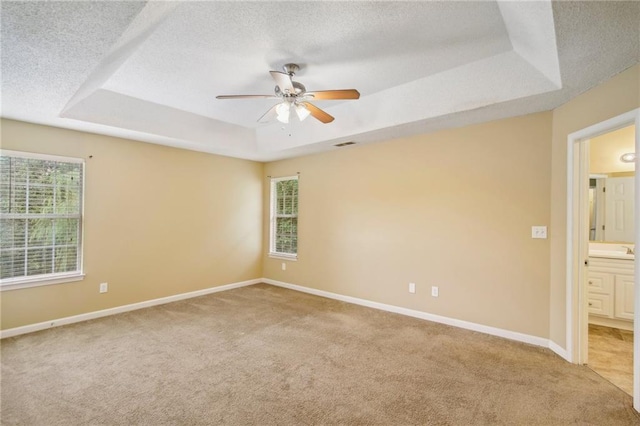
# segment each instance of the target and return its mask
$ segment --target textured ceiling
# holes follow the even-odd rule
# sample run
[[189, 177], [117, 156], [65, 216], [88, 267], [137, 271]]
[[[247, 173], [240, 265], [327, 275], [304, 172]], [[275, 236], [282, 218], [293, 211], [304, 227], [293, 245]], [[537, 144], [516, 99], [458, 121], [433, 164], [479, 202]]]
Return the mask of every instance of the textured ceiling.
[[[17, 119], [237, 157], [265, 161], [333, 149], [334, 144], [349, 140], [365, 143], [554, 108], [587, 89], [640, 61], [640, 2], [502, 2], [1, 2], [2, 116]], [[336, 117], [331, 124], [322, 124], [311, 118], [303, 122], [258, 124], [256, 120], [278, 100], [216, 100], [216, 94], [273, 94], [274, 83], [267, 71], [277, 70], [290, 61], [302, 66], [295, 79], [311, 90], [356, 88], [362, 93], [358, 101], [316, 101], [317, 105]]]

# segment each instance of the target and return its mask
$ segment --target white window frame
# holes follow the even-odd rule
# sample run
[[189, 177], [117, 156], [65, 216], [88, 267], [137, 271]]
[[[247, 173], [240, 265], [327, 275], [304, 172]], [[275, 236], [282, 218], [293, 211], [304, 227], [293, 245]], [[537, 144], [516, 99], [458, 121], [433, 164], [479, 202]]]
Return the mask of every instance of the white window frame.
[[74, 163], [82, 164], [81, 200], [80, 211], [80, 226], [78, 240], [78, 270], [69, 272], [55, 273], [0, 279], [0, 292], [10, 290], [79, 281], [84, 279], [83, 254], [84, 243], [83, 239], [84, 235], [84, 216], [85, 182], [86, 178], [85, 169], [85, 159], [36, 153], [17, 151], [0, 149], [0, 156], [6, 156], [30, 159]]
[[[270, 257], [288, 260], [297, 260], [298, 256], [297, 249], [295, 254], [278, 252], [276, 250], [276, 233], [277, 215], [276, 217], [277, 209], [277, 193], [276, 186], [278, 182], [290, 180], [294, 180], [299, 181], [299, 176], [297, 175], [283, 177], [271, 178], [270, 183], [270, 221], [269, 244], [269, 257]], [[299, 187], [298, 189], [298, 207], [299, 205]], [[298, 218], [299, 214], [294, 217]]]

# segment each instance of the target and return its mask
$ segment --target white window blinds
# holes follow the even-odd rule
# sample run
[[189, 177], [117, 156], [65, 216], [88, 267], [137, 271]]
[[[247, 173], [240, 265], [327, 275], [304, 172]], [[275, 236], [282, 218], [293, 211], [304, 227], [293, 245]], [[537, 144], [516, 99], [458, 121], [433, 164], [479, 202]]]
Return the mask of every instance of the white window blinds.
[[44, 277], [81, 271], [81, 245], [83, 178], [83, 164], [82, 160], [7, 151], [1, 151], [0, 156], [0, 283], [7, 284], [20, 278], [40, 276]]
[[294, 258], [297, 257], [298, 233], [298, 176], [293, 177], [277, 178], [271, 179], [271, 221], [270, 244], [270, 254], [274, 255]]

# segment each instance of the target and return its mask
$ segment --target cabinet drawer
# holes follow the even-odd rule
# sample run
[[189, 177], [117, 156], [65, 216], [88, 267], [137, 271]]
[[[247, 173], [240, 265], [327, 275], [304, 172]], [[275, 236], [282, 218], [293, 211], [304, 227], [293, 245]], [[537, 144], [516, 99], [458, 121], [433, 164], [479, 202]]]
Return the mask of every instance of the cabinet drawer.
[[612, 317], [612, 299], [610, 295], [589, 293], [588, 296], [588, 310], [589, 314], [590, 314], [608, 317]]
[[589, 271], [588, 275], [587, 286], [587, 290], [590, 294], [595, 293], [611, 295], [613, 291], [613, 278], [612, 274], [603, 272]]

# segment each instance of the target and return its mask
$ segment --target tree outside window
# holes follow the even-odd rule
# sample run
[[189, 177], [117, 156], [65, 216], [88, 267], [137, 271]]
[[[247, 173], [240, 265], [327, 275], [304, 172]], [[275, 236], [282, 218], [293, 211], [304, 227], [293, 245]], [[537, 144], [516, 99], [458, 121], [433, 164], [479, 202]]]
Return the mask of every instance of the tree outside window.
[[280, 255], [288, 255], [294, 257], [297, 255], [298, 234], [298, 179], [297, 177], [273, 179], [271, 185], [272, 196], [271, 215], [271, 229], [270, 250], [271, 254]]
[[0, 279], [4, 280], [23, 277], [74, 272], [80, 270], [80, 254], [82, 210], [83, 164], [79, 162], [69, 162], [36, 158], [23, 157], [18, 153], [3, 153], [0, 157]]

